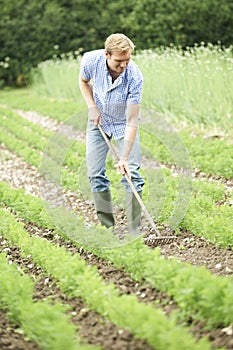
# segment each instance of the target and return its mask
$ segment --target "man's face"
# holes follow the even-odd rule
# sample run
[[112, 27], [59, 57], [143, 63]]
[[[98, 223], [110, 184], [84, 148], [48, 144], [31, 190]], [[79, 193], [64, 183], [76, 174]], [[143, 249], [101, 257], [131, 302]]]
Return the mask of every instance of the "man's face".
[[116, 51], [114, 52], [110, 55], [107, 51], [105, 52], [108, 66], [112, 71], [117, 73], [119, 74], [123, 72], [127, 66], [131, 58], [131, 50], [129, 50], [125, 52], [118, 52]]

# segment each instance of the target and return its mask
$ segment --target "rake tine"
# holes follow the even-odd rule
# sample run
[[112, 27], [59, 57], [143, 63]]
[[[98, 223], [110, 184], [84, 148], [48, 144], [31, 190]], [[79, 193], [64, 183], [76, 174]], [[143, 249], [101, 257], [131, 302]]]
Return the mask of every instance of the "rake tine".
[[150, 246], [155, 246], [168, 244], [173, 242], [178, 238], [175, 236], [162, 236], [158, 237], [157, 235], [151, 235], [151, 236], [143, 238], [145, 244], [149, 245]]

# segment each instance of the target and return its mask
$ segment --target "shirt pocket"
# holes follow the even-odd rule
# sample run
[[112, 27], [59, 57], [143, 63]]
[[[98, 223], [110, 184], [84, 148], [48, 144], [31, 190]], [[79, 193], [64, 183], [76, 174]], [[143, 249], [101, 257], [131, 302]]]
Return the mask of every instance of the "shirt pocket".
[[126, 103], [128, 98], [128, 91], [121, 90], [120, 92], [120, 90], [116, 90], [115, 93], [114, 100], [115, 98], [115, 103]]

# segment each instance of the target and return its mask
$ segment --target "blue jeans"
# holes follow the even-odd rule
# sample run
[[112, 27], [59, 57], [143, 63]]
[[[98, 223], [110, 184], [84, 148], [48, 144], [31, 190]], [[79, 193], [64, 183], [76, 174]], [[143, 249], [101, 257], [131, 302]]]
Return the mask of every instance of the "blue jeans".
[[[86, 156], [87, 164], [88, 176], [90, 183], [92, 192], [100, 192], [109, 190], [110, 182], [106, 175], [106, 159], [109, 149], [98, 127], [89, 121], [86, 136]], [[140, 165], [140, 149], [139, 134], [138, 132], [136, 138], [128, 159], [128, 163], [131, 175], [131, 179], [137, 191], [137, 192], [141, 192], [144, 184], [144, 180], [139, 173]], [[121, 156], [123, 149], [124, 142], [124, 138], [116, 140], [118, 147], [119, 156]], [[131, 192], [130, 186], [123, 175], [121, 182], [126, 188], [126, 192]]]

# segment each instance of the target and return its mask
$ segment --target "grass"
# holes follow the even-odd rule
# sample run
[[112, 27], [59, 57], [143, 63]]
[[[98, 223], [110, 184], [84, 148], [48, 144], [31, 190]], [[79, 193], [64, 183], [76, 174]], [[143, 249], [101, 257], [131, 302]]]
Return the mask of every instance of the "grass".
[[202, 127], [226, 131], [232, 123], [232, 113], [233, 101], [231, 92], [233, 88], [233, 67], [232, 48], [223, 50], [218, 46], [214, 46], [210, 44], [206, 47], [203, 45], [190, 48], [185, 51], [173, 47], [152, 51], [147, 51], [140, 54], [135, 60], [141, 69], [145, 79], [144, 87], [143, 104], [159, 112], [164, 113], [169, 120], [175, 123], [180, 122], [190, 125], [196, 124]]
[[[34, 90], [30, 88], [25, 88], [23, 89], [8, 89], [0, 91], [0, 105], [8, 104], [11, 108], [20, 109], [27, 111], [35, 111], [40, 114], [45, 116], [49, 114], [49, 117], [63, 122], [71, 118], [76, 115], [79, 117], [83, 114], [83, 110], [87, 110], [82, 99], [76, 101], [69, 99], [56, 99], [51, 97], [47, 95], [40, 95]], [[86, 128], [83, 126], [84, 130]]]
[[55, 57], [54, 59], [45, 61], [40, 63], [37, 68], [32, 71], [32, 75], [34, 83], [33, 85], [35, 90], [39, 95], [48, 96], [52, 97], [65, 99], [80, 100], [81, 95], [78, 86], [78, 70], [81, 58], [76, 51], [73, 55], [73, 53], [62, 54], [61, 58]]
[[[233, 69], [232, 46], [223, 50], [219, 46], [207, 45], [202, 44], [193, 48], [188, 48], [184, 51], [179, 48], [173, 47], [162, 48], [155, 50], [148, 50], [136, 54], [133, 58], [142, 71], [144, 78], [144, 86], [142, 104], [143, 107], [148, 107], [165, 115], [168, 121], [177, 125], [197, 125], [202, 128], [207, 129], [211, 129], [218, 133], [222, 131], [228, 132], [232, 124], [232, 120], [233, 100], [231, 92], [233, 89]], [[40, 95], [77, 101], [82, 100], [78, 86], [78, 80], [80, 56], [70, 53], [61, 58], [45, 61], [38, 65], [37, 69], [33, 71], [34, 89]]]

